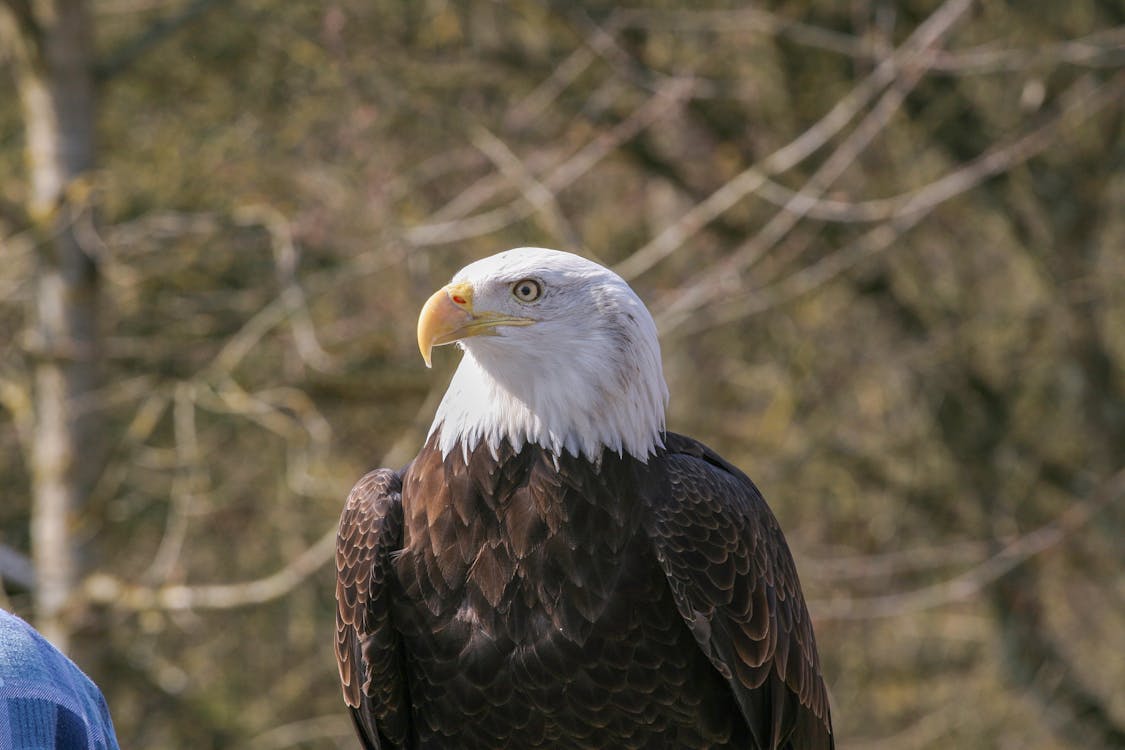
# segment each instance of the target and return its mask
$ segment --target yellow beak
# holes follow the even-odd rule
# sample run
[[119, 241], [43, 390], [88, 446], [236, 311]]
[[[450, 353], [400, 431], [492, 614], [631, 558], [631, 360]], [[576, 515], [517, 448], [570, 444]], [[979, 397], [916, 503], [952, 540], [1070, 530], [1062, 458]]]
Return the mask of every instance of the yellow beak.
[[447, 285], [434, 293], [424, 305], [419, 317], [417, 331], [419, 348], [427, 367], [431, 367], [431, 352], [433, 347], [451, 343], [466, 338], [481, 335], [494, 335], [497, 327], [507, 325], [525, 326], [534, 323], [533, 319], [512, 316], [486, 311], [475, 312], [473, 306], [473, 288], [468, 282]]

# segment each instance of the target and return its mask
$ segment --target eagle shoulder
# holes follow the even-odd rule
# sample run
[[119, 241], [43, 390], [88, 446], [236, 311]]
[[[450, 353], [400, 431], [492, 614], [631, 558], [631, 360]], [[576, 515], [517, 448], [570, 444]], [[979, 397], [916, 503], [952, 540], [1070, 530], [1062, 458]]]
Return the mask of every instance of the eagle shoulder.
[[671, 588], [677, 608], [705, 654], [728, 683], [760, 748], [834, 748], [827, 692], [821, 674], [813, 630], [792, 557], [778, 523], [753, 482], [747, 476], [705, 446], [689, 438], [668, 433], [665, 450], [651, 461], [642, 490], [648, 509], [644, 525]]

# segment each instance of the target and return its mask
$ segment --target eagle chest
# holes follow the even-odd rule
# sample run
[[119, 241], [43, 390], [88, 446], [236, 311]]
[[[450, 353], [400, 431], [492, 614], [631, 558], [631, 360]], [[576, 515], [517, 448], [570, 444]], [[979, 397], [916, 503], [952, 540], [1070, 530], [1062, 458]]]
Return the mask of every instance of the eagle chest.
[[530, 449], [521, 454], [496, 461], [490, 456], [471, 455], [467, 463], [453, 453], [438, 470], [408, 475], [403, 497], [406, 525], [403, 554], [397, 566], [406, 604], [426, 612], [431, 624], [452, 641], [448, 646], [483, 637], [508, 641], [515, 647], [555, 634], [581, 641], [605, 614], [631, 567], [627, 557], [636, 554], [639, 532], [635, 498], [618, 480], [622, 466], [591, 473], [589, 464], [573, 471]]
[[510, 461], [472, 481], [472, 462], [442, 471], [444, 481], [427, 484], [424, 473], [403, 485], [404, 549], [398, 560], [393, 618], [409, 664], [409, 690], [421, 747], [623, 747], [723, 747], [733, 731], [735, 711], [725, 687], [695, 643], [679, 615], [665, 579], [639, 523], [640, 498], [629, 489], [628, 467], [601, 465], [601, 472], [569, 473], [566, 462], [556, 470], [552, 463]]

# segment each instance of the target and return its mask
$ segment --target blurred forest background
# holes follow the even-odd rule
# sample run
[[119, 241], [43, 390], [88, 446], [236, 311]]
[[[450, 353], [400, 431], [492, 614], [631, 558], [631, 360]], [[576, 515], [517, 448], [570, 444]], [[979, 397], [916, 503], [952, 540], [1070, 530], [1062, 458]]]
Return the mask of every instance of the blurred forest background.
[[1122, 0], [890, 0], [642, 3], [463, 0], [0, 0], [0, 604], [34, 621], [105, 689], [124, 748], [355, 748], [333, 662], [333, 532], [347, 489], [368, 467], [403, 464], [414, 455], [458, 357], [443, 349], [425, 371], [413, 340], [416, 315], [426, 296], [466, 262], [512, 246], [538, 244], [582, 252], [618, 269], [649, 304], [659, 322], [671, 394], [669, 426], [710, 443], [756, 478], [788, 533], [814, 616], [841, 748], [1125, 748], [1125, 25]]

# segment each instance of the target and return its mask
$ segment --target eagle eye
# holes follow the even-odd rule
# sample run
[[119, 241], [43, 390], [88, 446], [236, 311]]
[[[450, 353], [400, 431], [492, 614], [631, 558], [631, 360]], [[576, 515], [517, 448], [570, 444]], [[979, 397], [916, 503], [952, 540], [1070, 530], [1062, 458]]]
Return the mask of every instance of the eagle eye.
[[526, 278], [518, 281], [512, 286], [512, 293], [519, 301], [527, 303], [536, 301], [542, 295], [542, 286], [540, 282], [530, 278]]

